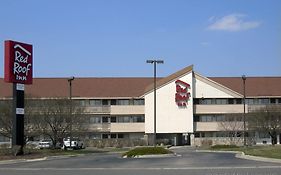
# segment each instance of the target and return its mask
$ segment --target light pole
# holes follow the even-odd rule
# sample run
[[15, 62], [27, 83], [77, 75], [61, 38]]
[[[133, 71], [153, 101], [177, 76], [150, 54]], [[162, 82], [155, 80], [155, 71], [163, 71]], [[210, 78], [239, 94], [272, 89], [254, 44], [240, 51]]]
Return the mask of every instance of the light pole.
[[246, 94], [245, 90], [246, 76], [244, 75], [242, 75], [243, 85], [243, 108], [244, 106], [243, 114], [243, 136], [244, 146], [246, 146], [246, 129], [245, 114], [245, 108], [246, 110], [245, 105]]
[[162, 60], [147, 60], [146, 63], [153, 64], [154, 64], [154, 129], [153, 142], [153, 146], [156, 146], [156, 64], [162, 64], [165, 62]]
[[69, 93], [70, 107], [70, 132], [69, 130], [70, 134], [69, 141], [70, 141], [70, 145], [69, 145], [71, 149], [72, 144], [71, 146], [72, 142], [71, 144], [72, 140], [72, 81], [76, 78], [73, 76], [68, 79], [69, 85]]

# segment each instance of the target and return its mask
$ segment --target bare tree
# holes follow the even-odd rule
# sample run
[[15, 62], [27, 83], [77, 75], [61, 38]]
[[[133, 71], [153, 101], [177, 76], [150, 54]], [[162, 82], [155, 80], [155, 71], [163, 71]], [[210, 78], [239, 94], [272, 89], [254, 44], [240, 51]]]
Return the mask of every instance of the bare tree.
[[83, 116], [84, 110], [82, 107], [72, 104], [71, 100], [67, 99], [49, 99], [45, 100], [39, 99], [41, 100], [33, 100], [33, 101], [27, 110], [29, 120], [29, 131], [34, 133], [35, 132], [41, 135], [47, 136], [48, 138], [52, 140], [54, 147], [63, 138], [69, 135], [76, 136], [80, 133], [86, 131], [85, 124], [85, 117]]
[[238, 114], [229, 114], [225, 116], [223, 121], [219, 122], [219, 126], [225, 133], [225, 135], [229, 141], [230, 144], [235, 144], [235, 145], [242, 141], [242, 136], [243, 126], [242, 117]]
[[247, 117], [248, 126], [250, 130], [254, 131], [265, 132], [269, 134], [271, 138], [272, 142], [272, 146], [273, 145], [277, 144], [277, 136], [279, 132], [280, 134], [281, 128], [281, 106], [279, 105], [268, 105], [264, 107], [262, 107], [250, 113]]
[[12, 104], [11, 100], [3, 100], [2, 102], [1, 100], [0, 111], [0, 135], [1, 135], [8, 138], [12, 138], [12, 119], [11, 112]]

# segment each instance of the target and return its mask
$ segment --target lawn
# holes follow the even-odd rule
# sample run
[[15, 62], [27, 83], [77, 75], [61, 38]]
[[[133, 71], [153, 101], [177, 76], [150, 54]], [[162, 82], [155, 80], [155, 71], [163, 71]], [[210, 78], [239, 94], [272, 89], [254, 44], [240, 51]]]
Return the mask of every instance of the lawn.
[[281, 159], [281, 146], [279, 145], [272, 146], [266, 145], [268, 146], [257, 146], [239, 147], [223, 147], [217, 146], [209, 148], [212, 150], [230, 151], [241, 151], [243, 152], [247, 155], [257, 156], [270, 158], [274, 158]]
[[128, 150], [128, 147], [127, 149], [123, 148], [111, 148], [101, 149], [93, 148], [89, 148], [78, 150], [67, 150], [67, 151], [60, 149], [24, 149], [24, 155], [18, 156], [14, 156], [12, 153], [12, 149], [8, 148], [0, 148], [0, 160], [22, 159], [34, 159], [52, 156], [74, 156], [84, 154], [89, 154], [107, 152], [123, 152]]

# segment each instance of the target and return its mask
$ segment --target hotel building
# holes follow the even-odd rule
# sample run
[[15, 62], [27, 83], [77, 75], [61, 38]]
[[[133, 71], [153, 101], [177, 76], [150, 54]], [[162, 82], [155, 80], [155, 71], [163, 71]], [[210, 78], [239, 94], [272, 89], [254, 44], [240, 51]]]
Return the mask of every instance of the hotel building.
[[[243, 115], [244, 111], [243, 98], [243, 81], [241, 77], [206, 77], [197, 73], [193, 70], [193, 66], [189, 66], [169, 76], [161, 78], [157, 78], [157, 109], [156, 124], [157, 140], [166, 140], [169, 144], [178, 145], [229, 144], [235, 142], [235, 144], [243, 144], [242, 134], [243, 132]], [[84, 115], [88, 117], [88, 130], [85, 136], [90, 139], [119, 139], [123, 138], [132, 139], [144, 139], [151, 145], [154, 131], [154, 93], [153, 78], [76, 78], [72, 82], [72, 99], [76, 102], [75, 104], [85, 107], [86, 110]], [[266, 105], [281, 105], [281, 77], [247, 77], [246, 82], [246, 99], [245, 112], [247, 113]], [[34, 78], [32, 85], [25, 86], [26, 94], [40, 99], [69, 98], [69, 84], [66, 78]], [[12, 85], [7, 83], [0, 79], [0, 104], [11, 98], [12, 89]], [[267, 133], [253, 132], [251, 142], [258, 144], [266, 144], [271, 143], [271, 139]], [[278, 136], [278, 144], [280, 144], [281, 138], [280, 133]], [[6, 139], [0, 136], [0, 141]]]

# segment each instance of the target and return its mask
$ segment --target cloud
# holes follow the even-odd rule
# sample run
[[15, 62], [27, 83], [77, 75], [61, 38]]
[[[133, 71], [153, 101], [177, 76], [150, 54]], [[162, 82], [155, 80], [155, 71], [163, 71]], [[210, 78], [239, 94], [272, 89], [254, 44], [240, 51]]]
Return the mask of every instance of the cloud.
[[209, 18], [209, 22], [212, 22], [212, 24], [208, 26], [207, 30], [212, 30], [229, 31], [234, 32], [252, 29], [259, 27], [261, 24], [261, 22], [257, 21], [246, 21], [245, 19], [246, 15], [242, 14], [231, 14], [229, 15], [228, 15], [218, 19], [216, 19], [213, 16]]

